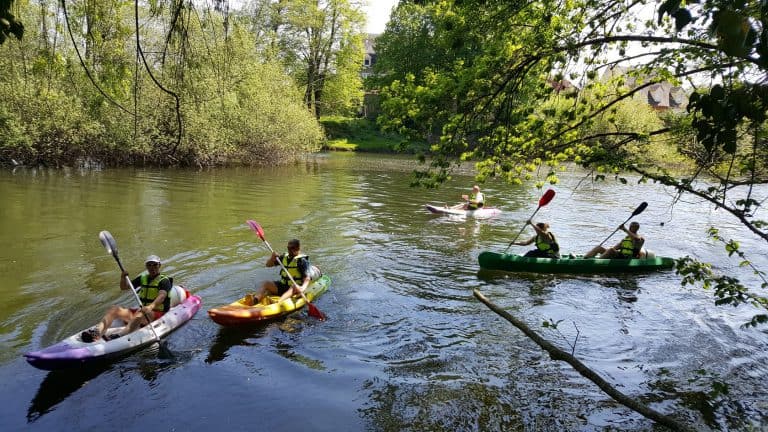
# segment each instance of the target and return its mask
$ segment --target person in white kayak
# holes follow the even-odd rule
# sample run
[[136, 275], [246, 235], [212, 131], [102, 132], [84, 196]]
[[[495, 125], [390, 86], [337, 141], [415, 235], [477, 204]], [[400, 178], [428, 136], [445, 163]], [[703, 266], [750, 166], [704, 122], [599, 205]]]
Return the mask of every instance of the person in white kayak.
[[480, 187], [478, 185], [474, 185], [470, 195], [464, 194], [460, 197], [466, 202], [450, 207], [454, 209], [475, 210], [482, 208], [484, 205], [484, 194], [480, 191]]
[[[146, 271], [131, 281], [143, 305], [141, 309], [135, 308], [127, 308], [116, 305], [110, 307], [95, 328], [84, 331], [81, 335], [82, 342], [91, 342], [102, 339], [114, 320], [119, 318], [127, 324], [123, 331], [111, 337], [113, 338], [128, 334], [149, 323], [148, 319], [155, 320], [159, 318], [170, 309], [170, 294], [172, 287], [172, 278], [160, 273], [161, 261], [157, 255], [150, 255], [145, 261]], [[131, 289], [127, 281], [128, 271], [121, 273], [120, 286], [121, 291]]]

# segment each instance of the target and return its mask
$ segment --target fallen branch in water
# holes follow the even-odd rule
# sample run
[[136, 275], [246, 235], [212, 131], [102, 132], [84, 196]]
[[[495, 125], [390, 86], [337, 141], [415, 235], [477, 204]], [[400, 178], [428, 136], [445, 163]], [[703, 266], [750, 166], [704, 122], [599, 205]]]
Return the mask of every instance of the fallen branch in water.
[[488, 300], [479, 290], [475, 289], [473, 295], [490, 309], [511, 323], [543, 349], [549, 353], [551, 359], [564, 361], [570, 365], [583, 376], [593, 382], [603, 391], [616, 401], [650, 419], [660, 424], [675, 430], [689, 431], [689, 428], [670, 417], [656, 411], [622, 393], [573, 356], [562, 350], [540, 336], [524, 323]]

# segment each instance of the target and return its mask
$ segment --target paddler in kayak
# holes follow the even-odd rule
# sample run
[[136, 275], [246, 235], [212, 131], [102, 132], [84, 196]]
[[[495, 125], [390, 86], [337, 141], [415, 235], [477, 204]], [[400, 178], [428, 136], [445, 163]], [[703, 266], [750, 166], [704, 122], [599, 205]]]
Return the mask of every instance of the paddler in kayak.
[[[268, 293], [272, 295], [281, 295], [279, 301], [286, 300], [295, 294], [299, 294], [297, 290], [305, 291], [311, 281], [309, 257], [305, 255], [301, 254], [299, 239], [293, 239], [288, 242], [287, 247], [288, 252], [281, 255], [273, 252], [266, 262], [267, 267], [279, 266], [278, 259], [282, 262], [283, 266], [287, 269], [291, 277], [281, 268], [279, 280], [262, 282], [259, 289], [255, 295], [247, 294], [244, 302], [252, 304], [250, 305], [261, 303], [262, 300]], [[292, 285], [291, 278], [298, 284], [300, 284], [298, 288]]]
[[644, 258], [648, 255], [643, 247], [645, 239], [638, 233], [640, 226], [639, 222], [632, 221], [628, 230], [623, 223], [618, 228], [626, 233], [626, 237], [620, 241], [617, 245], [607, 249], [599, 245], [594, 248], [584, 255], [584, 259], [592, 258], [600, 254], [600, 258], [613, 259], [623, 259]]
[[455, 209], [476, 210], [484, 206], [484, 194], [480, 191], [480, 187], [478, 185], [474, 185], [470, 195], [464, 194], [460, 197], [466, 202], [450, 207]]
[[[160, 318], [170, 307], [170, 292], [172, 288], [172, 279], [165, 275], [160, 273], [161, 261], [157, 255], [150, 255], [145, 261], [146, 270], [131, 281], [136, 290], [143, 306], [140, 310], [136, 308], [127, 308], [116, 305], [111, 306], [95, 328], [84, 331], [81, 335], [82, 342], [91, 342], [102, 339], [114, 320], [119, 319], [128, 324], [121, 333], [112, 336], [112, 338], [120, 337], [148, 324], [148, 316], [152, 321]], [[126, 290], [132, 289], [127, 282], [128, 271], [124, 271], [121, 275], [120, 282], [120, 290]]]
[[545, 258], [560, 258], [559, 252], [560, 248], [553, 233], [549, 231], [549, 224], [544, 222], [534, 223], [530, 219], [526, 223], [531, 225], [536, 232], [535, 236], [526, 241], [514, 242], [511, 244], [523, 246], [532, 244], [536, 244], [536, 248], [527, 252], [524, 256], [526, 257]]

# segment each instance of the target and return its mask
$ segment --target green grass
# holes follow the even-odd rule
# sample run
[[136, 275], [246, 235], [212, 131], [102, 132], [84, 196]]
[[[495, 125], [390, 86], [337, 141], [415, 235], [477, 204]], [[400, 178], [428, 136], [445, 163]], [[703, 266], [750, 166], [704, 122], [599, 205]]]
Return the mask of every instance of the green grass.
[[398, 135], [381, 132], [373, 121], [364, 118], [332, 117], [321, 117], [320, 122], [325, 130], [327, 141], [324, 148], [331, 150], [344, 151], [374, 152], [385, 153], [399, 152], [414, 153], [428, 150], [428, 145], [424, 142], [413, 143]]

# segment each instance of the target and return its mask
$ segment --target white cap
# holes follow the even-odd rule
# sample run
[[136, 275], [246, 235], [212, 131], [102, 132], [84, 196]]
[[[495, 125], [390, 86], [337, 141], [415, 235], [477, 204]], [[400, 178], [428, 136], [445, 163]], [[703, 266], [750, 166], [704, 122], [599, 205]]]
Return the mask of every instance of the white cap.
[[156, 255], [151, 255], [147, 257], [145, 261], [145, 264], [152, 262], [157, 262], [155, 263], [161, 264], [161, 262], [160, 258]]

